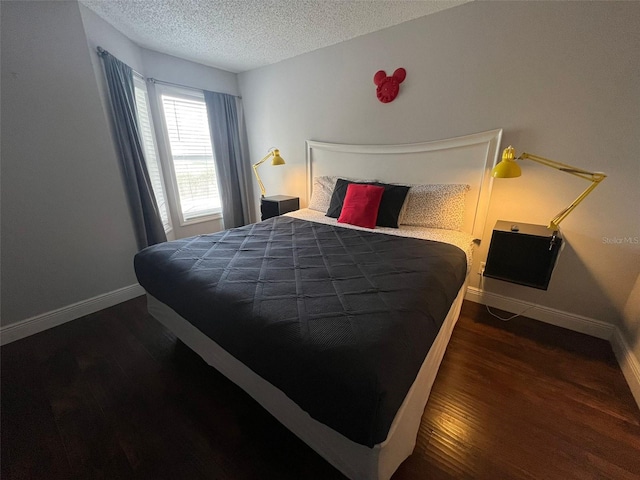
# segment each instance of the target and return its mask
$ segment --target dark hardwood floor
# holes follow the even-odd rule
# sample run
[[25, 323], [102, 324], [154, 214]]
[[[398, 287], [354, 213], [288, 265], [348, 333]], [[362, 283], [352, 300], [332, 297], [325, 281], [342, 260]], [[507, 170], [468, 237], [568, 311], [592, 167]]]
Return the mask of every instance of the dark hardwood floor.
[[[144, 296], [1, 348], [1, 473], [3, 479], [132, 478], [167, 479], [345, 479], [342, 475], [284, 428], [237, 387], [208, 366], [147, 314]], [[425, 410], [415, 451], [399, 468], [393, 480], [482, 478], [487, 479], [640, 479], [640, 414], [607, 342], [523, 318], [504, 323], [488, 315], [484, 307], [466, 301]]]

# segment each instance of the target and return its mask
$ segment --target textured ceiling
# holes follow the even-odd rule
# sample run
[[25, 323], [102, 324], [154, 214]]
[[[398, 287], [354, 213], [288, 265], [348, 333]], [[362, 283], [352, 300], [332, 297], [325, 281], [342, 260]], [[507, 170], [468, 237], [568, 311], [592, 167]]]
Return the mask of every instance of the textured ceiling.
[[140, 46], [237, 73], [273, 63], [464, 3], [470, 0], [423, 0], [419, 1], [399, 0], [79, 0], [85, 5]]

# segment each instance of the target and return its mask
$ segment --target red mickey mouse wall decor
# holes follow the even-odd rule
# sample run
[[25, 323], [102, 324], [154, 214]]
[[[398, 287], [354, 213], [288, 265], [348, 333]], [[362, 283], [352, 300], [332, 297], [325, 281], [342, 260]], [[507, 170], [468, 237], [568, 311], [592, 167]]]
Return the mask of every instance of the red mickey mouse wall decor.
[[406, 70], [403, 68], [397, 68], [392, 76], [387, 76], [385, 71], [383, 70], [378, 71], [374, 76], [374, 83], [377, 87], [376, 92], [377, 98], [384, 103], [389, 103], [395, 99], [399, 92], [399, 85], [406, 79]]

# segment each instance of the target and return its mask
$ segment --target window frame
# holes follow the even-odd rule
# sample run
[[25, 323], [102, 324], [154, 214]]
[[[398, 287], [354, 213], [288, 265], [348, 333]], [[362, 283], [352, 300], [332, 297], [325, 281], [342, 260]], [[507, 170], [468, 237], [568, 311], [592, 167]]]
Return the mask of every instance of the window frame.
[[[171, 96], [181, 98], [192, 101], [199, 101], [204, 103], [204, 93], [198, 90], [183, 88], [171, 85], [155, 84], [156, 100], [157, 109], [159, 114], [160, 126], [162, 130], [163, 144], [166, 154], [164, 159], [166, 168], [164, 170], [167, 175], [171, 190], [171, 196], [175, 218], [178, 222], [180, 227], [198, 224], [222, 219], [222, 208], [218, 209], [212, 213], [186, 219], [184, 217], [174, 162], [174, 156], [171, 147], [162, 98], [163, 95]], [[218, 173], [216, 168], [216, 182]], [[213, 142], [212, 144], [212, 154], [213, 152]], [[214, 169], [215, 167], [215, 157], [214, 159]]]

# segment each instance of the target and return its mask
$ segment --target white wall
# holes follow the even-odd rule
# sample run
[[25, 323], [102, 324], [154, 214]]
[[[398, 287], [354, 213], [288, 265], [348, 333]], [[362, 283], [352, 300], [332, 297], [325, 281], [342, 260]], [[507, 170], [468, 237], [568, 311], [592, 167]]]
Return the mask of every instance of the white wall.
[[[265, 168], [260, 171], [269, 194], [305, 195], [304, 139], [352, 143], [404, 143], [440, 139], [503, 127], [503, 143], [524, 150], [588, 169], [605, 171], [609, 176], [561, 225], [566, 244], [547, 292], [489, 279], [484, 280], [484, 290], [621, 326], [640, 358], [638, 310], [627, 306], [640, 269], [640, 246], [635, 239], [630, 243], [612, 243], [605, 239], [640, 238], [640, 163], [637, 153], [640, 149], [640, 35], [640, 2], [472, 2], [273, 65], [238, 75], [244, 101], [252, 159], [259, 159], [272, 144], [278, 146], [287, 163], [283, 170]], [[483, 244], [476, 256], [475, 263], [485, 259], [491, 229], [497, 219], [544, 224], [589, 185], [583, 180], [528, 162], [520, 179], [496, 181]], [[388, 105], [377, 101], [372, 77], [379, 68], [390, 72], [401, 66], [408, 70], [398, 98]], [[479, 287], [479, 276], [473, 276], [474, 286]]]
[[2, 2], [2, 181], [2, 326], [136, 283], [131, 263], [136, 247], [123, 189], [100, 99], [78, 8], [74, 2], [19, 2]]

